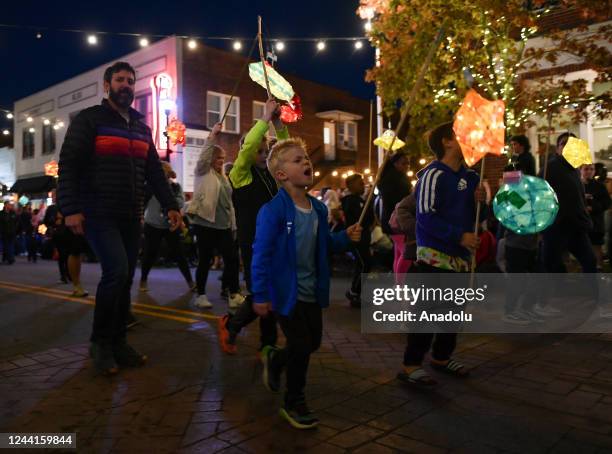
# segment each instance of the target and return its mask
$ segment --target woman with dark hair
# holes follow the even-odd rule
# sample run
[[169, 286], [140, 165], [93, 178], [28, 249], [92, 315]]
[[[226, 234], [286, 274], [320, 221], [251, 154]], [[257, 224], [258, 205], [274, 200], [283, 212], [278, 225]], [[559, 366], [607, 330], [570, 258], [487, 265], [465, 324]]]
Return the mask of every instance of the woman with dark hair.
[[528, 138], [522, 134], [511, 137], [510, 142], [512, 149], [512, 155], [511, 162], [515, 170], [519, 170], [528, 175], [535, 175], [536, 171], [535, 166], [535, 160], [530, 151], [531, 147]]
[[405, 197], [410, 194], [411, 190], [410, 184], [407, 174], [409, 163], [408, 156], [404, 153], [398, 152], [391, 156], [384, 168], [378, 185], [378, 189], [380, 193], [381, 208], [378, 214], [383, 232], [391, 236], [394, 244], [394, 262], [393, 271], [396, 273], [401, 273], [406, 271], [407, 267], [402, 258], [405, 245], [404, 234], [400, 232], [394, 232], [389, 224], [389, 220], [397, 204]]

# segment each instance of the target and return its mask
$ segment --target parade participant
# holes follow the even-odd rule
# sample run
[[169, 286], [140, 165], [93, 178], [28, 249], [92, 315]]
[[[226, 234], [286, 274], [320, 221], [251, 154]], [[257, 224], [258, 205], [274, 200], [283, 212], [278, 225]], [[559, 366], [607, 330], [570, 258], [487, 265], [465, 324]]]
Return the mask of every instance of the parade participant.
[[293, 427], [303, 429], [315, 427], [319, 421], [306, 405], [304, 391], [310, 355], [319, 348], [322, 336], [322, 308], [329, 305], [330, 274], [328, 260], [328, 252], [339, 252], [349, 247], [349, 239], [356, 242], [361, 238], [361, 227], [357, 225], [350, 226], [347, 231], [331, 234], [327, 222], [327, 209], [323, 203], [308, 195], [306, 188], [313, 183], [313, 168], [306, 151], [306, 144], [300, 139], [289, 139], [279, 142], [273, 147], [268, 158], [268, 169], [281, 188], [276, 196], [261, 208], [258, 214], [255, 241], [253, 248], [252, 285], [255, 312], [261, 317], [269, 316], [271, 311], [275, 313], [287, 340], [286, 347], [279, 350], [267, 345], [261, 353], [264, 364], [264, 383], [269, 390], [276, 391], [280, 389], [280, 377], [282, 369], [286, 367], [287, 385], [283, 406], [279, 412]]
[[19, 226], [19, 219], [14, 209], [13, 203], [5, 202], [3, 209], [0, 213], [0, 239], [2, 242], [2, 262], [11, 265], [15, 263], [15, 249], [16, 237]]
[[[189, 289], [194, 291], [195, 287], [187, 261], [180, 243], [181, 235], [181, 230], [170, 230], [170, 221], [165, 215], [157, 198], [150, 192], [145, 198], [149, 198], [146, 206], [144, 218], [144, 250], [141, 268], [140, 291], [148, 291], [147, 279], [150, 271], [157, 257], [161, 243], [165, 239], [169, 256], [175, 259]], [[165, 176], [170, 182], [170, 186], [179, 209], [183, 209], [185, 202], [184, 195], [180, 184], [170, 181], [177, 176], [169, 163], [163, 160], [162, 165]]]
[[511, 163], [515, 170], [519, 170], [523, 172], [523, 174], [530, 175], [535, 175], [536, 171], [534, 158], [530, 151], [531, 147], [530, 143], [527, 137], [523, 135], [515, 135], [510, 140], [512, 151]]
[[[464, 167], [461, 148], [455, 136], [452, 123], [445, 123], [432, 130], [428, 137], [428, 144], [436, 159], [427, 167], [419, 172], [415, 198], [417, 203], [416, 218], [417, 262], [415, 271], [425, 273], [455, 273], [469, 271], [469, 257], [479, 248], [479, 238], [474, 232], [474, 225], [476, 209], [476, 192], [479, 182], [477, 173]], [[422, 367], [424, 356], [432, 348], [430, 363], [434, 369], [459, 377], [468, 376], [468, 370], [464, 365], [451, 358], [456, 346], [457, 334], [451, 333], [427, 334], [423, 333], [409, 333], [407, 337], [407, 344], [404, 355], [403, 370], [398, 376], [401, 381], [421, 386], [431, 386], [437, 383]], [[479, 194], [478, 199], [484, 199], [483, 194]]]
[[602, 182], [595, 179], [595, 166], [592, 164], [586, 164], [581, 167], [581, 180], [584, 186], [586, 205], [586, 209], [590, 216], [593, 224], [592, 230], [588, 233], [597, 261], [598, 272], [603, 270], [603, 249], [605, 233], [605, 223], [604, 214], [611, 204], [611, 199], [605, 186]]
[[195, 190], [193, 198], [188, 207], [187, 211], [196, 236], [199, 255], [199, 261], [196, 273], [196, 279], [198, 296], [194, 304], [200, 308], [208, 309], [213, 307], [206, 294], [206, 288], [208, 276], [215, 249], [219, 251], [223, 258], [225, 278], [225, 282], [230, 291], [228, 302], [229, 308], [236, 308], [244, 302], [244, 297], [240, 294], [239, 279], [239, 260], [233, 237], [236, 227], [234, 208], [231, 200], [232, 196], [232, 189], [228, 179], [223, 172], [223, 165], [226, 154], [224, 149], [215, 144], [217, 137], [221, 130], [222, 125], [218, 122], [213, 128], [204, 146], [196, 166], [194, 186]]
[[57, 198], [59, 208], [65, 217], [65, 224], [75, 235], [85, 235], [101, 264], [102, 276], [97, 289], [90, 352], [96, 369], [103, 374], [115, 374], [119, 367], [131, 367], [143, 365], [147, 358], [132, 348], [126, 341], [126, 321], [130, 306], [130, 290], [138, 254], [145, 181], [149, 184], [168, 215], [173, 230], [183, 224], [178, 208], [162, 169], [149, 127], [144, 123], [142, 115], [129, 106], [133, 103], [136, 72], [127, 62], [117, 62], [105, 70], [104, 77], [104, 89], [108, 96], [101, 104], [83, 110], [72, 120], [60, 152]]
[[[275, 196], [278, 190], [276, 183], [266, 166], [270, 143], [266, 136], [269, 126], [269, 122], [273, 122], [277, 139], [283, 140], [288, 138], [288, 130], [280, 119], [280, 108], [275, 100], [271, 99], [266, 102], [264, 117], [255, 124], [244, 138], [242, 145], [229, 176], [233, 187], [232, 198], [236, 212], [237, 234], [243, 263], [245, 280], [249, 294], [245, 302], [233, 316], [225, 315], [219, 322], [220, 345], [225, 353], [236, 353], [236, 337], [241, 330], [257, 318], [252, 306], [251, 267], [257, 215], [261, 207]], [[260, 319], [260, 351], [265, 345], [275, 346], [277, 338], [276, 320], [273, 315]]]
[[[361, 307], [361, 273], [370, 273], [372, 260], [370, 250], [371, 234], [371, 230], [374, 220], [374, 215], [373, 210], [369, 209], [366, 214], [361, 225], [363, 229], [361, 237], [358, 243], [354, 245], [351, 250], [354, 256], [354, 268], [351, 288], [347, 290], [346, 295], [351, 307]], [[362, 211], [365, 204], [363, 197], [365, 190], [365, 186], [362, 174], [354, 174], [346, 178], [346, 184], [347, 188], [350, 193], [341, 199], [342, 207], [344, 213], [346, 225], [352, 225], [358, 223]]]

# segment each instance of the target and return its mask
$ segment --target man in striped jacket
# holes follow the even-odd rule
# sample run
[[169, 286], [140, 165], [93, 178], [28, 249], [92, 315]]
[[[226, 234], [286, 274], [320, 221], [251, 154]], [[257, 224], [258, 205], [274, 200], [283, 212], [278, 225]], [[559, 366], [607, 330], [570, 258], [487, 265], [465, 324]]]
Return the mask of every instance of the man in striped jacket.
[[97, 289], [90, 352], [97, 370], [104, 374], [115, 374], [120, 367], [133, 367], [143, 365], [147, 357], [135, 351], [126, 341], [126, 323], [130, 307], [130, 290], [137, 258], [146, 181], [166, 212], [174, 231], [183, 223], [177, 205], [161, 166], [149, 127], [142, 120], [142, 115], [130, 107], [134, 99], [135, 71], [128, 63], [118, 62], [106, 69], [104, 76], [104, 88], [109, 97], [100, 104], [83, 110], [73, 120], [67, 132], [60, 154], [57, 197], [59, 209], [65, 217], [65, 224], [76, 234], [85, 236], [101, 263], [102, 277]]

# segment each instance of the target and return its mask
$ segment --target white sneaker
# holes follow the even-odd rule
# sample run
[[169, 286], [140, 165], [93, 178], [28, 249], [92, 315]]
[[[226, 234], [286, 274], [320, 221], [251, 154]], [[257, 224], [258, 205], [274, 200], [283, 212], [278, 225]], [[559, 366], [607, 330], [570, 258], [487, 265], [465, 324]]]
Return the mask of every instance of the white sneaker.
[[234, 293], [233, 295], [232, 293], [228, 299], [229, 308], [236, 308], [240, 306], [245, 300], [245, 297], [243, 296], [239, 293]]
[[501, 318], [504, 322], [522, 326], [529, 325], [531, 324], [531, 320], [530, 320], [523, 314], [517, 311], [510, 313], [506, 314]]
[[562, 312], [557, 309], [553, 308], [550, 306], [542, 306], [538, 304], [533, 307], [533, 312], [541, 316], [545, 317], [549, 317], [558, 315]]
[[195, 306], [199, 308], [206, 309], [212, 308], [213, 306], [210, 302], [205, 294], [201, 295], [199, 295], [196, 299], [194, 303]]

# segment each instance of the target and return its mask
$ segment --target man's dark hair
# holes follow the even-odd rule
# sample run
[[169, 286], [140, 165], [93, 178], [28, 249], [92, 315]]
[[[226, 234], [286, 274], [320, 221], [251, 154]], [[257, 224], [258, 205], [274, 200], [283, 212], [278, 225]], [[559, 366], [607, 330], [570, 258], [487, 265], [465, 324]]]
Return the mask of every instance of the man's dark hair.
[[455, 136], [452, 122], [448, 122], [440, 125], [429, 131], [427, 135], [427, 139], [428, 145], [432, 152], [433, 152], [437, 159], [441, 159], [444, 157], [445, 151], [442, 141], [444, 139], [448, 140], [452, 140]]
[[345, 180], [347, 188], [355, 181], [359, 179], [363, 179], [363, 177], [362, 175], [358, 173], [354, 173], [346, 178], [346, 180]]
[[530, 142], [529, 142], [528, 138], [524, 135], [514, 135], [510, 140], [510, 142], [515, 142], [519, 144], [523, 147], [524, 152], [525, 152], [529, 153], [531, 148]]
[[125, 62], [119, 61], [110, 66], [105, 70], [104, 75], [104, 81], [110, 83], [114, 74], [121, 71], [125, 70], [133, 73], [135, 79], [136, 78], [136, 74], [135, 70], [129, 63]]
[[574, 134], [569, 132], [565, 132], [558, 136], [556, 143], [557, 148], [563, 139], [569, 139], [569, 137], [574, 137], [574, 138], [578, 137]]

